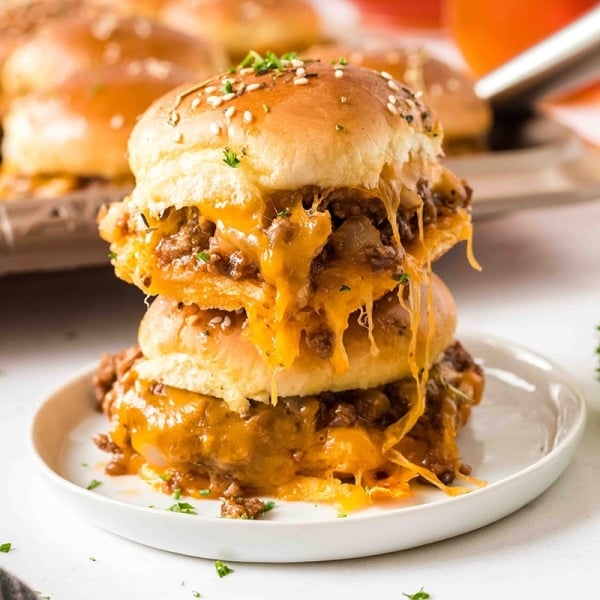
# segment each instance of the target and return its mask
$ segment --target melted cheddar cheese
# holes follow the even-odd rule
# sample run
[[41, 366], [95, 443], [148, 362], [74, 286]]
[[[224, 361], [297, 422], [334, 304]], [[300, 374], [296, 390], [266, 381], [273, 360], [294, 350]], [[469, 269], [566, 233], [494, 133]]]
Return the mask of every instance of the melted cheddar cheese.
[[[446, 486], [427, 466], [427, 456], [436, 456], [454, 476], [459, 474], [461, 466], [456, 440], [457, 430], [466, 422], [472, 404], [477, 404], [481, 395], [481, 377], [472, 369], [450, 377], [462, 391], [459, 398], [452, 392], [444, 393], [393, 447], [388, 448], [388, 442], [399, 422], [402, 426], [414, 417], [414, 406], [420, 406], [421, 386], [411, 378], [395, 383], [397, 397], [409, 400], [408, 412], [395, 424], [385, 426], [385, 408], [379, 416], [338, 423], [330, 417], [323, 419], [327, 404], [318, 397], [280, 399], [277, 406], [255, 403], [245, 416], [233, 411], [220, 399], [140, 380], [134, 367], [125, 378], [121, 393], [111, 408], [111, 438], [121, 451], [114, 458], [121, 466], [109, 465], [108, 472], [130, 472], [138, 468], [144, 477], [168, 493], [174, 485], [187, 495], [201, 497], [201, 490], [210, 489], [210, 497], [217, 498], [230, 493], [233, 485], [239, 495], [264, 495], [286, 500], [323, 501], [335, 504], [342, 511], [356, 510], [374, 501], [404, 499], [413, 493], [410, 483], [419, 476], [452, 494], [464, 492], [466, 488]], [[438, 386], [446, 385], [442, 367], [435, 367]]]

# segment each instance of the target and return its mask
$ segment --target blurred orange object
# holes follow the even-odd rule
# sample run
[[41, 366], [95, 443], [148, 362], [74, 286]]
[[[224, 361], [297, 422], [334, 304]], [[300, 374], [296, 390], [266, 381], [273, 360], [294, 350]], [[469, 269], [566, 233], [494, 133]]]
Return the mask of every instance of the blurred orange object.
[[394, 30], [424, 30], [439, 29], [442, 25], [442, 8], [443, 0], [353, 0], [352, 4], [358, 9], [360, 18], [361, 24], [368, 28]]
[[467, 63], [477, 75], [483, 75], [560, 29], [600, 3], [595, 0], [446, 0], [444, 7], [444, 20], [451, 36], [457, 45]]

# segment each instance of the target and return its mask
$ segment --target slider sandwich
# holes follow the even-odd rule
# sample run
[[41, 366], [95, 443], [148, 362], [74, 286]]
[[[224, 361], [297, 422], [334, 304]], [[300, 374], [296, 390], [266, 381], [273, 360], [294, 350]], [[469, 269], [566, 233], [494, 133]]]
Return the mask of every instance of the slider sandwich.
[[468, 479], [469, 467], [462, 461], [455, 437], [483, 393], [482, 370], [454, 338], [456, 314], [451, 293], [432, 272], [432, 263], [458, 242], [471, 240], [470, 188], [440, 164], [442, 127], [418, 95], [385, 73], [351, 65], [251, 54], [238, 68], [193, 85], [181, 86], [162, 97], [140, 118], [129, 140], [129, 159], [137, 183], [130, 196], [100, 212], [100, 235], [110, 243], [116, 274], [155, 298], [140, 325], [137, 346], [116, 356], [105, 356], [95, 377], [98, 401], [110, 421], [109, 433], [97, 436], [97, 444], [111, 453], [108, 473], [138, 473], [167, 492], [176, 488], [192, 496], [247, 498], [262, 495], [291, 500], [328, 501], [348, 510], [382, 499], [407, 497], [415, 480], [429, 482], [454, 495], [466, 489], [454, 481]]
[[4, 136], [2, 147], [3, 162], [0, 174], [0, 199], [59, 196], [71, 191], [100, 186], [131, 186], [132, 178], [126, 156], [127, 140], [137, 118], [154, 100], [176, 86], [213, 72], [222, 60], [222, 53], [210, 44], [142, 18], [123, 18], [107, 13], [93, 16], [77, 14], [54, 19], [41, 26], [10, 53], [2, 72], [2, 84], [6, 99], [6, 111], [3, 118]]

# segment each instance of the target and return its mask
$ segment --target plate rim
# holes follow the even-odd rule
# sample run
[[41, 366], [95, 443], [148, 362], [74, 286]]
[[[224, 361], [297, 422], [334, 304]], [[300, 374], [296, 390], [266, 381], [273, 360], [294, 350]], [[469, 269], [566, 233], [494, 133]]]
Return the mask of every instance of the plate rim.
[[[492, 518], [456, 533], [434, 537], [421, 543], [368, 553], [353, 552], [320, 558], [298, 558], [288, 559], [281, 557], [259, 562], [310, 562], [367, 556], [412, 548], [443, 539], [448, 539], [494, 522], [520, 508], [541, 494], [557, 480], [571, 461], [584, 431], [587, 418], [587, 401], [582, 389], [572, 375], [560, 365], [535, 350], [494, 335], [461, 330], [454, 336], [467, 346], [477, 344], [483, 348], [492, 348], [497, 351], [508, 352], [513, 359], [516, 353], [542, 360], [551, 367], [551, 372], [568, 391], [575, 410], [572, 421], [565, 435], [535, 462], [483, 487], [457, 497], [441, 496], [439, 500], [407, 506], [396, 506], [375, 511], [356, 511], [344, 519], [337, 518], [333, 510], [331, 518], [295, 521], [262, 519], [258, 521], [230, 520], [199, 514], [193, 516], [197, 527], [215, 527], [245, 531], [275, 532], [279, 530], [296, 529], [300, 524], [305, 532], [326, 529], [334, 531], [349, 525], [375, 524], [395, 518], [418, 516], [441, 507], [460, 504], [464, 506], [492, 493], [498, 488], [509, 488], [523, 478], [544, 472], [562, 458], [564, 464], [548, 483], [524, 501]], [[89, 377], [97, 362], [79, 369], [48, 394], [36, 405], [30, 420], [28, 440], [29, 452], [38, 468], [53, 483], [58, 486], [61, 493], [74, 494], [83, 502], [100, 503], [115, 511], [123, 511], [133, 514], [155, 514], [157, 509], [129, 503], [100, 494], [95, 494], [59, 473], [49, 464], [38, 450], [35, 439], [41, 411], [46, 404], [75, 385], [82, 384], [83, 377]], [[159, 513], [160, 518], [189, 523], [189, 516], [165, 511]], [[91, 523], [121, 537], [144, 544], [145, 542], [100, 525]], [[168, 547], [146, 544], [166, 551], [184, 553]], [[226, 557], [230, 561], [255, 562], [246, 558]], [[190, 556], [207, 557], [204, 553]]]

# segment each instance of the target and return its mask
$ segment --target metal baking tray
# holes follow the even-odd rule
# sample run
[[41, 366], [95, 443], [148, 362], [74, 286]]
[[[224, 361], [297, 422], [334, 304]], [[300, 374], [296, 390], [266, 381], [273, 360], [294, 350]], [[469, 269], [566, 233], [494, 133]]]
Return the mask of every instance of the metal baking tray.
[[[600, 151], [589, 147], [571, 130], [544, 117], [534, 116], [529, 119], [497, 124], [490, 138], [491, 152], [443, 159], [447, 166], [467, 180], [474, 190], [473, 211], [475, 219], [494, 216], [513, 210], [531, 209], [558, 204], [600, 199]], [[0, 275], [101, 265], [108, 263], [108, 245], [97, 236], [96, 214], [101, 205], [121, 199], [130, 190], [123, 188], [95, 188], [52, 199], [29, 199], [0, 202]]]

